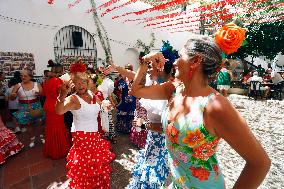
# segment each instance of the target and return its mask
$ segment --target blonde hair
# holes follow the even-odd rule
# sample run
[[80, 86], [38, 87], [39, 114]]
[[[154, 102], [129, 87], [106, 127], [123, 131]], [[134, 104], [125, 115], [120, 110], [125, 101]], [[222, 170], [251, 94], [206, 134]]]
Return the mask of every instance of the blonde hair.
[[88, 82], [89, 84], [90, 78], [90, 77], [87, 73], [83, 72], [75, 72], [77, 73], [72, 73], [71, 76], [71, 78], [73, 81], [77, 79], [84, 80]]

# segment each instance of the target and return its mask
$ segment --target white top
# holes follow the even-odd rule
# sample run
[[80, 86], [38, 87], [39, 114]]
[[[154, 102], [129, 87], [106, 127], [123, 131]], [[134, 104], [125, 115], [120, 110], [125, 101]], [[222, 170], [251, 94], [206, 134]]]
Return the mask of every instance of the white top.
[[9, 98], [11, 94], [14, 87], [14, 86], [11, 87], [6, 90], [6, 91], [5, 95], [8, 100], [8, 108], [11, 109], [18, 109], [18, 97], [14, 100], [10, 100]]
[[[97, 119], [100, 109], [100, 105], [97, 103], [93, 104], [90, 104], [85, 101], [77, 95], [73, 95], [79, 100], [81, 106], [80, 109], [76, 110], [71, 110], [71, 111], [73, 115], [73, 121], [72, 125], [71, 132], [81, 131], [90, 132], [97, 132], [98, 130], [98, 124]], [[89, 90], [88, 92], [92, 97], [93, 99], [93, 96]]]
[[17, 93], [18, 95], [19, 100], [33, 100], [37, 98], [36, 92], [39, 92], [38, 86], [37, 82], [34, 82], [34, 87], [30, 90], [25, 90], [22, 86], [20, 82], [19, 86], [20, 84], [20, 87]]
[[147, 117], [150, 123], [161, 123], [161, 115], [167, 103], [167, 100], [157, 100], [143, 99], [143, 98], [138, 101], [140, 102], [142, 107], [144, 107], [147, 111]]
[[110, 94], [114, 91], [114, 82], [110, 79], [109, 78], [105, 78], [102, 83], [102, 84], [98, 86], [98, 90], [102, 92], [104, 99], [107, 99]]
[[[263, 81], [262, 77], [256, 76], [258, 75], [254, 75], [248, 79], [247, 82], [249, 83], [251, 81], [258, 81], [262, 83]], [[256, 88], [260, 88], [259, 87], [258, 85], [260, 84], [257, 84]], [[251, 89], [253, 89], [253, 86], [251, 86]]]
[[278, 84], [280, 82], [282, 82], [284, 80], [280, 74], [274, 70], [274, 71], [271, 72], [271, 79], [274, 85], [275, 83], [275, 85]]
[[[147, 117], [150, 123], [161, 123], [161, 115], [167, 103], [167, 100], [153, 100], [141, 98], [139, 101], [142, 107], [144, 107], [147, 111]], [[145, 86], [150, 86], [154, 84], [156, 82], [151, 79], [150, 74], [147, 74], [146, 77], [146, 81]]]

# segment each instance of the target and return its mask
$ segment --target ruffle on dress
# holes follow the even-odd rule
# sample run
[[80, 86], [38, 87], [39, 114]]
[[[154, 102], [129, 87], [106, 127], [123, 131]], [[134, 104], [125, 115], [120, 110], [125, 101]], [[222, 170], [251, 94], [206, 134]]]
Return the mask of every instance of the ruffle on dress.
[[148, 114], [150, 113], [154, 114], [161, 115], [167, 103], [167, 100], [155, 100], [145, 99], [143, 98], [139, 100], [140, 103], [142, 107], [144, 107], [146, 109]]
[[3, 164], [5, 161], [5, 159], [17, 153], [21, 150], [23, 149], [24, 145], [20, 142], [18, 140], [13, 132], [5, 127], [0, 116], [0, 164]]
[[146, 144], [145, 148], [140, 150], [138, 154], [138, 161], [135, 166], [132, 174], [132, 178], [130, 182], [126, 188], [129, 189], [160, 189], [164, 185], [167, 178], [169, 174], [169, 169], [167, 165], [167, 160], [166, 158], [168, 154], [167, 150], [165, 147], [165, 135], [157, 132], [152, 131], [148, 131]]
[[82, 189], [110, 189], [110, 179], [109, 175], [111, 171], [110, 163], [115, 157], [114, 153], [110, 151], [111, 147], [109, 142], [106, 140], [101, 138], [100, 132], [87, 132], [79, 131], [72, 134], [73, 145], [67, 157], [68, 162], [66, 166], [69, 170], [67, 175], [71, 180], [69, 184], [69, 188]]

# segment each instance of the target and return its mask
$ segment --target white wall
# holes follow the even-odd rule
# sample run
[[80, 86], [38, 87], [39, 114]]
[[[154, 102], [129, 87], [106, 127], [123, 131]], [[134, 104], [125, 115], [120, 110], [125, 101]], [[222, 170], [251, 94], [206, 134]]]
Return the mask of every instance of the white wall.
[[[48, 59], [54, 59], [53, 44], [54, 36], [59, 29], [67, 25], [76, 25], [84, 28], [91, 33], [96, 33], [96, 28], [92, 18], [92, 14], [85, 13], [87, 9], [91, 7], [88, 0], [84, 0], [77, 6], [72, 9], [68, 9], [67, 4], [75, 1], [61, 1], [57, 0], [54, 5], [48, 5], [46, 0], [0, 0], [0, 14], [10, 17], [33, 22], [50, 25], [59, 27], [54, 29], [50, 28], [35, 27], [12, 22], [6, 20], [0, 19], [0, 51], [9, 52], [29, 52], [34, 54], [36, 66], [36, 74], [40, 76], [46, 67]], [[102, 22], [106, 29], [109, 35], [108, 37], [115, 40], [128, 42], [134, 45], [138, 39], [142, 39], [148, 45], [151, 39], [150, 35], [152, 31], [133, 24], [123, 24], [118, 20], [112, 20], [110, 15], [102, 18]], [[123, 65], [127, 64], [125, 57], [123, 57], [128, 46], [122, 45], [111, 41], [111, 46], [114, 62], [119, 65]], [[157, 42], [155, 47], [159, 49], [162, 39], [167, 39], [166, 34], [156, 33]], [[105, 57], [100, 42], [96, 37], [96, 42], [98, 50], [98, 57], [104, 59]], [[134, 6], [127, 6], [129, 7], [137, 9], [142, 5], [138, 4]], [[119, 10], [121, 11], [128, 12], [133, 11], [131, 8], [126, 10]], [[116, 16], [120, 12], [114, 12]], [[106, 1], [101, 0], [102, 3]]]

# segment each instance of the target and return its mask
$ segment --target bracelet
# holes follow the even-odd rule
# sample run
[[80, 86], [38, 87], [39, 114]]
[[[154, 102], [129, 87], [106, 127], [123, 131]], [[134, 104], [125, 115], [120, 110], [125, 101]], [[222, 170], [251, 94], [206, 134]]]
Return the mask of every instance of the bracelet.
[[141, 65], [145, 65], [147, 66], [151, 63], [146, 61], [145, 61], [142, 59], [141, 59], [139, 64]]
[[64, 100], [61, 100], [58, 96], [57, 98], [57, 102], [62, 103], [66, 102], [65, 101], [65, 97]]

